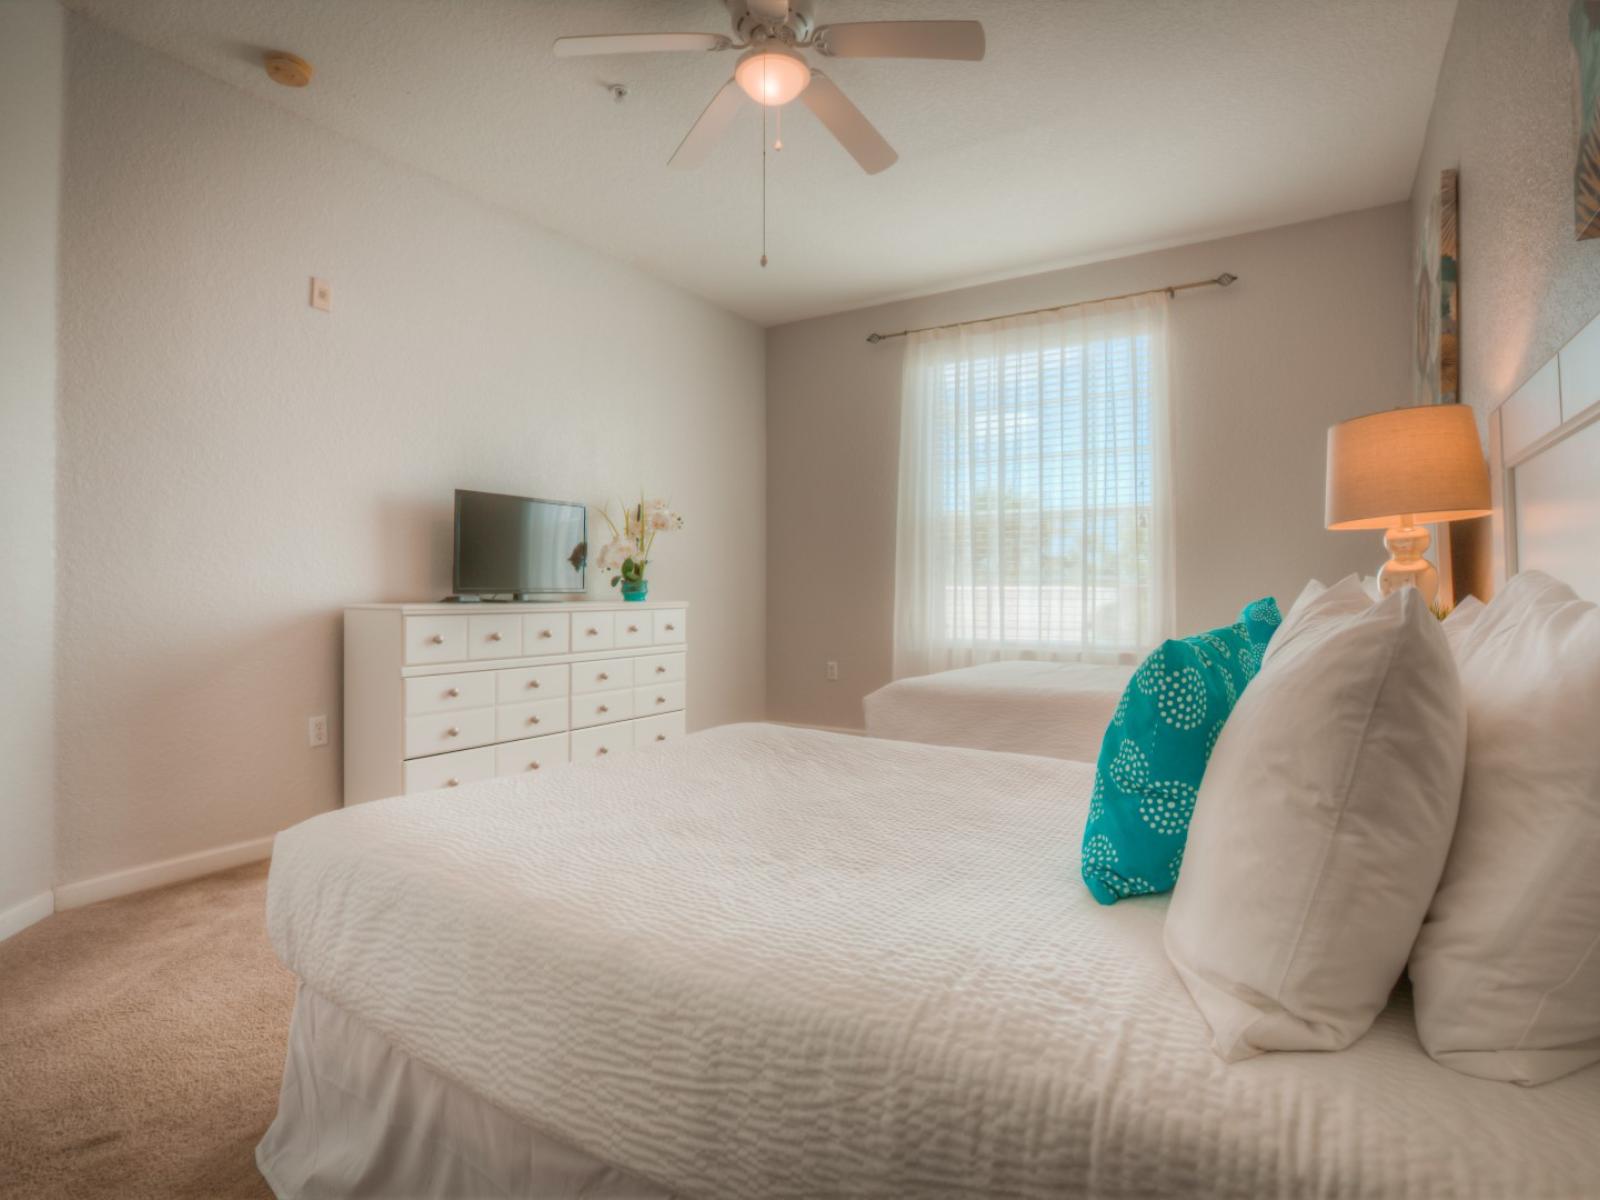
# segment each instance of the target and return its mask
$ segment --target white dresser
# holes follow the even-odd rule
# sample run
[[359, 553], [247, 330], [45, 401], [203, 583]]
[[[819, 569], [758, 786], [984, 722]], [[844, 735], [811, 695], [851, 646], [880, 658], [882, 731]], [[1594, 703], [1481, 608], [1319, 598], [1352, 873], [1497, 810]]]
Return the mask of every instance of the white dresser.
[[344, 801], [345, 805], [552, 767], [576, 759], [590, 759], [681, 736], [685, 731], [687, 609], [682, 603], [570, 602], [501, 604], [372, 604], [345, 609], [344, 668]]

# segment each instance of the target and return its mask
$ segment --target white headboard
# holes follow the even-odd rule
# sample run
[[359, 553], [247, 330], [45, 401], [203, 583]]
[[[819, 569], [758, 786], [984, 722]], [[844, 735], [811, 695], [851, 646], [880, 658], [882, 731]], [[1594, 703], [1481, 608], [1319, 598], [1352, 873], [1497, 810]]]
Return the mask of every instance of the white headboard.
[[1598, 316], [1490, 415], [1491, 479], [1496, 495], [1497, 558], [1502, 561], [1504, 577], [1526, 569], [1540, 569], [1565, 582], [1587, 599], [1600, 601], [1600, 320]]

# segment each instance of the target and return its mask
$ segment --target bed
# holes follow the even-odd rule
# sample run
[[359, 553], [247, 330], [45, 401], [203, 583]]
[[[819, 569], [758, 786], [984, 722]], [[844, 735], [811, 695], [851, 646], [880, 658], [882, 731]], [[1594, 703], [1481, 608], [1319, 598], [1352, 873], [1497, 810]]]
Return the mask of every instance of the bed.
[[1028, 661], [1005, 661], [897, 680], [864, 698], [866, 733], [879, 738], [1038, 755], [1087, 762], [1097, 759], [1105, 729], [1135, 668], [1131, 665], [1100, 665]]
[[1529, 1090], [1459, 1076], [1422, 1053], [1403, 991], [1362, 1041], [1341, 1054], [1280, 1054], [1226, 1066], [1208, 1050], [1205, 1026], [1162, 952], [1163, 898], [1098, 907], [1078, 881], [1077, 851], [1093, 776], [1088, 764], [762, 726], [729, 726], [597, 764], [369, 804], [316, 817], [278, 836], [267, 913], [273, 945], [301, 982], [279, 1114], [257, 1157], [279, 1197], [336, 1195], [729, 1196], [1571, 1196], [1600, 1192], [1600, 1069]]

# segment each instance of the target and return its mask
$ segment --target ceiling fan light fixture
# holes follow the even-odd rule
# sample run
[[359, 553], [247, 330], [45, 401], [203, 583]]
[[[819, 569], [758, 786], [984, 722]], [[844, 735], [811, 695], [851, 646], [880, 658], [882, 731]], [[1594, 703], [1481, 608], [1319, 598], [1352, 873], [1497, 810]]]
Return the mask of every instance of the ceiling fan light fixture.
[[812, 70], [800, 54], [785, 47], [763, 46], [748, 51], [739, 61], [734, 72], [735, 80], [751, 99], [767, 107], [780, 107], [796, 99], [810, 83]]

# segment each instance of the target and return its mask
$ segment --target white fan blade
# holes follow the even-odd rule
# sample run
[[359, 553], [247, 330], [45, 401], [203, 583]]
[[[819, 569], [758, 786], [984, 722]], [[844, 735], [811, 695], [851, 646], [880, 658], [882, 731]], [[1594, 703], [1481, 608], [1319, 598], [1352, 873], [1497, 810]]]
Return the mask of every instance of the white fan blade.
[[702, 163], [730, 124], [739, 107], [744, 93], [735, 81], [730, 79], [716, 94], [686, 135], [669, 161], [669, 167], [681, 169], [694, 168]]
[[568, 57], [655, 52], [712, 51], [727, 49], [732, 43], [727, 36], [704, 33], [657, 33], [652, 34], [592, 35], [561, 37], [554, 42], [553, 49], [556, 57]]
[[843, 58], [890, 57], [978, 61], [984, 58], [986, 44], [982, 23], [965, 20], [933, 20], [929, 21], [883, 21], [846, 23], [820, 26], [814, 36], [815, 48], [824, 55]]
[[877, 174], [897, 162], [898, 155], [875, 128], [833, 82], [820, 72], [813, 70], [809, 86], [798, 97], [820, 120], [868, 174]]

